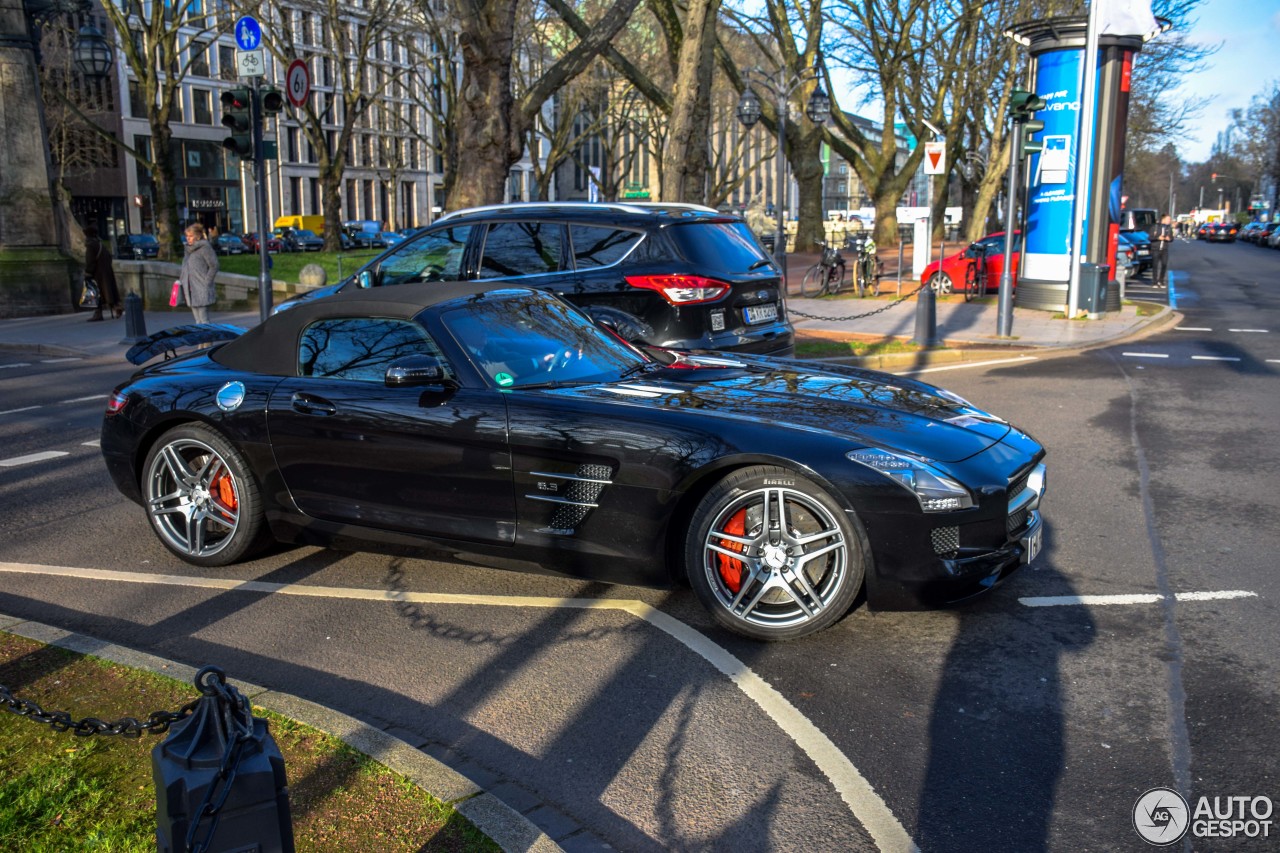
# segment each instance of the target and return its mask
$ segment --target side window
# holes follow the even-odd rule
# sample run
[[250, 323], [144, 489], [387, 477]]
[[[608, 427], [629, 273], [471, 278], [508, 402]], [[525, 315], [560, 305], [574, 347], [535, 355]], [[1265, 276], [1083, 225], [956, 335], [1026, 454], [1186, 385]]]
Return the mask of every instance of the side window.
[[580, 270], [608, 266], [619, 262], [634, 248], [643, 235], [637, 232], [608, 228], [578, 225], [570, 225], [569, 230], [576, 268]]
[[[444, 360], [441, 351], [422, 326], [411, 320], [379, 318], [334, 318], [314, 322], [303, 329], [298, 354], [299, 376], [328, 377], [382, 383], [388, 366], [396, 359], [408, 355], [428, 355]], [[446, 372], [453, 374], [446, 364]]]
[[425, 234], [415, 239], [411, 238], [379, 264], [380, 286], [386, 286], [427, 281], [449, 281], [461, 279], [464, 275], [463, 262], [468, 238], [471, 230], [471, 226], [461, 226]]
[[494, 222], [487, 233], [478, 277], [484, 279], [543, 274], [560, 271], [564, 236], [563, 226], [559, 223], [537, 222]]

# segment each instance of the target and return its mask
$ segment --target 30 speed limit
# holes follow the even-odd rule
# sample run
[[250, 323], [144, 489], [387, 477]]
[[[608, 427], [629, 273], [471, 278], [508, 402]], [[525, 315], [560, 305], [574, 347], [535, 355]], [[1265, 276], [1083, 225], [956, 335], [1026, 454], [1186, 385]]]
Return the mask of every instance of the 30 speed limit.
[[300, 107], [306, 102], [309, 95], [311, 83], [309, 69], [304, 60], [296, 59], [289, 64], [286, 77], [286, 91], [289, 101], [296, 107]]

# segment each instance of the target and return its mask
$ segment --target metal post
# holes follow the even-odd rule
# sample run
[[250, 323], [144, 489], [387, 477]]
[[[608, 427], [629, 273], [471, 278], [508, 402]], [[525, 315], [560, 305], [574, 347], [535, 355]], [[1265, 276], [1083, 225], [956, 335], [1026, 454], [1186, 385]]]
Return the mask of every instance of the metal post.
[[1012, 260], [1015, 226], [1015, 213], [1019, 178], [1018, 173], [1021, 160], [1021, 125], [1017, 121], [1012, 124], [1010, 158], [1005, 217], [1005, 245], [1003, 265], [999, 284], [998, 299], [998, 337], [1011, 337], [1012, 307]]
[[777, 143], [776, 166], [777, 171], [775, 257], [779, 265], [785, 287], [787, 272], [786, 245], [784, 213], [788, 191], [786, 180], [785, 135], [785, 126], [787, 115], [787, 94], [784, 86], [779, 86], [777, 93], [778, 97], [777, 112]]
[[[924, 282], [917, 296], [917, 302], [913, 342], [925, 347], [932, 347], [938, 345], [936, 325], [936, 298], [933, 287]], [[933, 189], [933, 175], [927, 179], [928, 195], [928, 209], [926, 233], [927, 245], [931, 245], [931, 238]], [[940, 255], [938, 260], [941, 271], [942, 256]]]
[[261, 77], [254, 77], [252, 83], [252, 100], [251, 104], [254, 163], [255, 197], [257, 228], [259, 239], [259, 301], [260, 321], [265, 321], [271, 313], [272, 301], [271, 280], [269, 272], [269, 243], [270, 237], [267, 213], [267, 195], [265, 167], [264, 124], [260, 90]]
[[902, 272], [904, 261], [904, 249], [905, 241], [900, 231], [898, 256], [897, 279], [896, 295], [901, 296], [902, 280]]

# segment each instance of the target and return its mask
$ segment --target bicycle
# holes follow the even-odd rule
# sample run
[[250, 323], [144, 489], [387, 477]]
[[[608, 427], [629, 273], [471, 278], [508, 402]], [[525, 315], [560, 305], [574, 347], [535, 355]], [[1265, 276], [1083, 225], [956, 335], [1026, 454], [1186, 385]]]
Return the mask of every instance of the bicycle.
[[967, 268], [965, 276], [965, 289], [964, 296], [967, 303], [976, 298], [984, 298], [987, 293], [987, 269], [985, 259], [985, 248], [975, 246], [976, 252], [974, 258]]
[[833, 295], [840, 292], [844, 285], [846, 267], [844, 259], [838, 250], [819, 242], [823, 248], [820, 260], [808, 269], [801, 281], [801, 295], [805, 298], [813, 298], [825, 295]]
[[870, 235], [848, 237], [847, 247], [855, 251], [857, 257], [854, 267], [855, 289], [859, 297], [878, 296], [879, 280], [883, 272], [883, 263], [878, 259], [875, 241]]

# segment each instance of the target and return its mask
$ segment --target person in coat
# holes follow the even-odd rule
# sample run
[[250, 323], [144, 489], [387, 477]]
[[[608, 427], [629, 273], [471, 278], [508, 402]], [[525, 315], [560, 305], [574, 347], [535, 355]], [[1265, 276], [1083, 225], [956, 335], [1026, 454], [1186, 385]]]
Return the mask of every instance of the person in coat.
[[104, 308], [110, 310], [112, 318], [119, 318], [123, 315], [122, 307], [114, 271], [111, 251], [103, 243], [95, 225], [87, 225], [84, 230], [86, 254], [85, 275], [93, 279], [99, 289], [100, 299], [97, 307], [89, 321], [102, 321]]
[[194, 223], [185, 228], [184, 235], [187, 245], [186, 253], [181, 269], [179, 281], [183, 298], [191, 309], [196, 323], [208, 323], [208, 309], [216, 300], [215, 279], [219, 269], [219, 263], [215, 250], [207, 239], [204, 227], [199, 223]]

